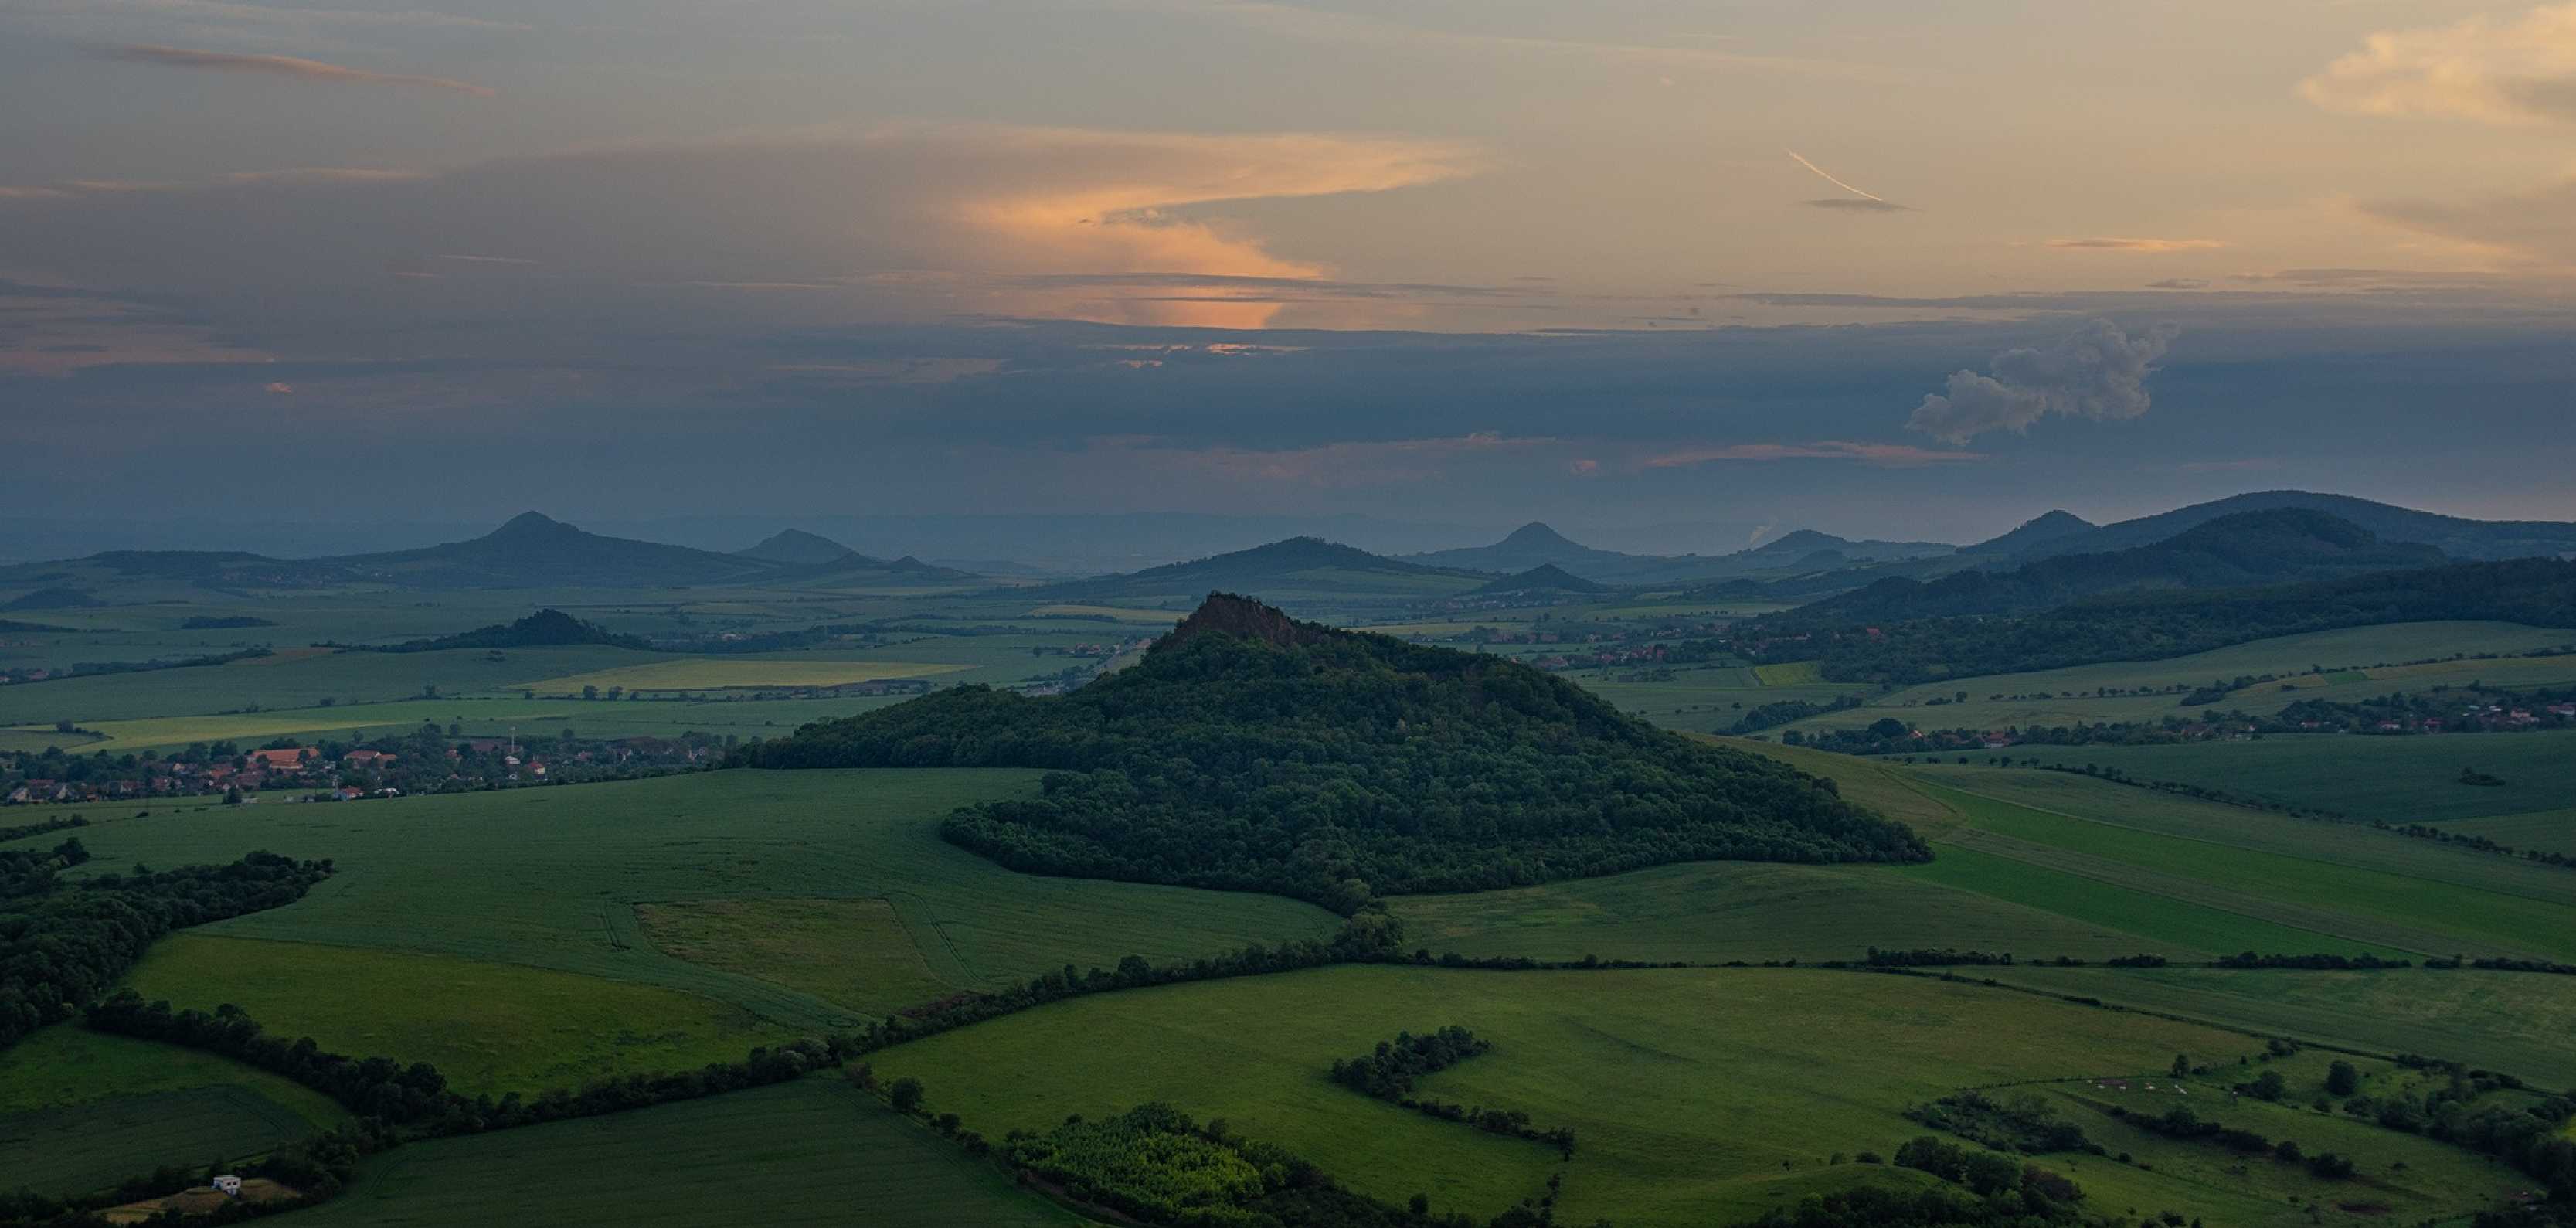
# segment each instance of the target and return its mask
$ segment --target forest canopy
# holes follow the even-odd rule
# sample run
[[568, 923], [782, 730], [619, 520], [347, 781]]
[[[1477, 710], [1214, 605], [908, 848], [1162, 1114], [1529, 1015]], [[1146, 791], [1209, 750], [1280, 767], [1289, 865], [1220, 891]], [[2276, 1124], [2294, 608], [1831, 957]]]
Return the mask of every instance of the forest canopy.
[[1299, 622], [1249, 599], [1216, 594], [1134, 666], [1061, 696], [1039, 698], [963, 686], [742, 748], [728, 762], [744, 767], [1003, 766], [1054, 768], [1037, 798], [983, 803], [954, 813], [942, 827], [946, 839], [1021, 871], [1279, 893], [1351, 914], [1380, 894], [1474, 890], [1604, 874], [1681, 861], [1720, 859], [1814, 862], [1929, 860], [1915, 833], [1839, 798], [1832, 784], [1774, 761], [1651, 728], [1568, 682], [1511, 661]]

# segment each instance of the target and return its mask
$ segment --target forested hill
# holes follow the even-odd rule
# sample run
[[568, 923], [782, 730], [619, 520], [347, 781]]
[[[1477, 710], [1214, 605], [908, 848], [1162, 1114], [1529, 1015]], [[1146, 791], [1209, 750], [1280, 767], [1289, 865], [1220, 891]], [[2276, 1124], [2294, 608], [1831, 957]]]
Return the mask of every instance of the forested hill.
[[1798, 621], [1886, 621], [1945, 616], [2038, 612], [2104, 593], [2155, 589], [2232, 588], [2438, 566], [2448, 560], [2434, 547], [2383, 542], [2365, 529], [2320, 511], [2287, 507], [2235, 514], [2202, 524], [2164, 541], [2129, 549], [2045, 558], [2009, 571], [1965, 571], [1926, 583], [1892, 577], [1797, 610]]
[[2576, 628], [2576, 561], [2527, 559], [2368, 574], [2344, 579], [2244, 589], [2127, 594], [2093, 598], [2039, 614], [2016, 617], [1941, 617], [1864, 626], [1847, 620], [1812, 619], [1808, 607], [1738, 624], [1736, 647], [1761, 660], [1817, 659], [1830, 680], [1903, 683], [2050, 668], [2104, 661], [2158, 659], [2284, 635], [2349, 627], [2433, 620], [2496, 620], [2542, 627]]
[[620, 635], [556, 609], [547, 608], [508, 624], [496, 624], [465, 632], [433, 639], [417, 639], [370, 650], [397, 653], [404, 653], [460, 649], [592, 645], [649, 650], [651, 645], [637, 637]]
[[945, 838], [1022, 871], [1280, 893], [1352, 913], [1380, 894], [1472, 890], [1602, 874], [1688, 860], [1921, 861], [1930, 854], [1912, 831], [1841, 800], [1830, 783], [1759, 757], [1686, 740], [1639, 722], [1568, 682], [1506, 660], [1303, 623], [1246, 598], [1215, 595], [1133, 666], [1064, 696], [1037, 698], [961, 686], [741, 749], [729, 762], [748, 767], [1011, 766], [1058, 768], [1035, 800], [984, 803], [950, 816]]

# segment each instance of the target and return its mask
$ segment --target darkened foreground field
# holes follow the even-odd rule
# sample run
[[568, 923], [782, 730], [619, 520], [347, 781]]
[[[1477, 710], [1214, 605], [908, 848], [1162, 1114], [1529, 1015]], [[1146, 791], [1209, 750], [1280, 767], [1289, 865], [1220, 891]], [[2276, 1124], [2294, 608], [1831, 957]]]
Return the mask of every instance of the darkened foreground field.
[[[194, 930], [151, 956], [135, 975], [136, 986], [185, 1008], [240, 1003], [273, 1032], [440, 1066], [472, 1091], [540, 1090], [609, 1075], [737, 1059], [750, 1045], [845, 1028], [932, 997], [1031, 977], [1069, 964], [1110, 966], [1129, 953], [1165, 962], [1330, 932], [1334, 919], [1320, 909], [1279, 898], [1016, 874], [938, 840], [937, 821], [960, 803], [1029, 790], [1035, 772], [938, 771], [693, 774], [630, 782], [340, 804], [225, 807], [95, 823], [79, 832], [102, 866], [167, 865], [265, 847], [336, 858], [337, 873], [297, 905]], [[782, 918], [861, 902], [880, 923], [867, 929], [719, 925], [726, 917]], [[649, 930], [637, 920], [640, 905], [661, 919]]]
[[710, 1099], [480, 1136], [413, 1144], [369, 1162], [355, 1188], [340, 1201], [295, 1216], [294, 1223], [318, 1226], [631, 1225], [641, 1228], [694, 1228], [715, 1224], [898, 1224], [923, 1228], [1017, 1228], [1085, 1222], [1013, 1187], [1003, 1174], [827, 1074]]
[[[2365, 821], [2445, 824], [2462, 820], [2560, 810], [2576, 799], [2576, 731], [2385, 736], [2320, 734], [2172, 746], [2016, 747], [2017, 754], [2046, 762], [2117, 768], [2136, 780], [2179, 782], [2276, 803], [2341, 813]], [[2482, 787], [2460, 783], [2463, 766], [2504, 782]]]
[[52, 1195], [87, 1193], [165, 1164], [201, 1164], [214, 1157], [242, 1158], [299, 1140], [347, 1120], [349, 1114], [318, 1094], [278, 1077], [193, 1050], [90, 1032], [66, 1023], [42, 1030], [0, 1054], [0, 1189], [30, 1188]]
[[[954, 1112], [991, 1137], [1157, 1099], [1308, 1156], [1355, 1187], [1393, 1202], [1426, 1191], [1434, 1207], [1490, 1216], [1562, 1172], [1561, 1221], [1639, 1226], [1724, 1224], [1875, 1171], [1834, 1159], [1894, 1147], [1924, 1130], [1902, 1111], [1964, 1086], [2053, 1082], [2155, 1115], [2179, 1103], [2227, 1116], [2227, 1082], [2249, 1078], [2265, 1042], [2237, 1032], [1962, 983], [1813, 970], [1485, 971], [1355, 967], [1089, 997], [902, 1046], [871, 1059], [879, 1076], [921, 1078], [930, 1110]], [[2143, 1165], [2086, 1156], [2048, 1158], [2107, 1207], [2184, 1208], [2217, 1224], [2286, 1225], [2309, 1222], [2298, 1201], [2350, 1199], [2350, 1188], [2291, 1169], [2235, 1181], [2195, 1145], [2144, 1137], [2122, 1143]], [[2370, 1194], [2408, 1221], [2489, 1206], [2528, 1180], [2466, 1152], [2362, 1123], [2303, 1117], [2272, 1124], [2273, 1135], [2361, 1153], [2371, 1165]], [[1492, 1052], [1422, 1080], [1422, 1093], [1447, 1102], [1524, 1110], [1539, 1126], [1571, 1126], [1581, 1141], [1571, 1162], [1549, 1147], [1419, 1115], [1331, 1083], [1329, 1065], [1407, 1029], [1420, 1034], [1455, 1023], [1494, 1043]], [[2150, 1092], [2179, 1052], [2214, 1070], [2187, 1093]], [[2303, 1097], [2324, 1078], [2324, 1056], [2304, 1054], [2277, 1067]], [[2100, 1077], [2134, 1078], [2137, 1089], [2108, 1094], [2091, 1088]], [[2374, 1078], [2401, 1078], [2386, 1062], [2362, 1062]]]

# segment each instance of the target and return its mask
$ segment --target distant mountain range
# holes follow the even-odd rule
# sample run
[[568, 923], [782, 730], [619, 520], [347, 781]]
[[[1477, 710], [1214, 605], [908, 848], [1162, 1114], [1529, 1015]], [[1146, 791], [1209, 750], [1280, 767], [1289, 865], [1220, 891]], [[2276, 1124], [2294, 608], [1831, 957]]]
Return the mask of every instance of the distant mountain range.
[[2104, 594], [2163, 589], [2220, 589], [2340, 578], [2367, 573], [2436, 567], [2452, 561], [2432, 546], [2387, 542], [2349, 521], [2307, 508], [2284, 506], [2219, 516], [2147, 545], [2098, 553], [2048, 555], [2008, 570], [1965, 570], [1926, 583], [1898, 576], [1880, 579], [1863, 588], [1802, 606], [1795, 614], [1800, 621], [1871, 622], [1954, 616], [2033, 613]]
[[1404, 557], [1403, 562], [1513, 574], [1546, 565], [1599, 584], [1630, 586], [1692, 583], [1762, 574], [1780, 575], [1803, 571], [1830, 570], [1862, 563], [1891, 562], [1947, 556], [1956, 548], [1942, 543], [1851, 540], [1813, 530], [1797, 530], [1759, 546], [1729, 555], [1636, 555], [1594, 548], [1574, 542], [1544, 523], [1532, 521], [1492, 545], [1451, 549]]
[[[2131, 548], [2172, 538], [2197, 525], [2245, 512], [2293, 508], [2325, 513], [2364, 529], [2384, 542], [2426, 544], [2455, 559], [2492, 561], [2517, 558], [2576, 554], [2576, 523], [2529, 521], [2483, 521], [2442, 515], [2349, 496], [2298, 491], [2272, 491], [2239, 495], [2076, 532], [2056, 532], [2011, 553], [2024, 560], [2067, 553], [2096, 553]], [[2009, 534], [1965, 551], [1974, 554], [2014, 537]], [[2073, 522], [2075, 517], [2053, 512], [2033, 525], [2060, 515]]]
[[81, 595], [81, 588], [127, 583], [180, 583], [199, 587], [243, 589], [328, 587], [352, 584], [384, 584], [423, 589], [499, 589], [565, 587], [650, 588], [746, 584], [869, 583], [950, 583], [975, 579], [972, 574], [934, 566], [909, 557], [890, 561], [870, 558], [819, 536], [788, 531], [743, 552], [729, 554], [591, 533], [531, 510], [480, 537], [415, 549], [308, 559], [281, 559], [240, 551], [118, 551], [69, 560], [0, 567], [0, 590], [19, 587]]

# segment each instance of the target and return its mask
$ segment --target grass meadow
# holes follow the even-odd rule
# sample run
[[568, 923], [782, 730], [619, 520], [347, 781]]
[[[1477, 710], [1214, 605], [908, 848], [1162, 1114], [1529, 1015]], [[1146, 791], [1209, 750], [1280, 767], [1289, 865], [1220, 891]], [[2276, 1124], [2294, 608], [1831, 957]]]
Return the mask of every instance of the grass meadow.
[[[2513, 733], [2389, 736], [2318, 734], [2172, 746], [2030, 747], [2022, 753], [2045, 761], [2117, 767], [2135, 779], [2189, 783], [2261, 799], [2393, 823], [2446, 824], [2462, 820], [2563, 810], [2576, 795], [2576, 730]], [[2457, 782], [2464, 765], [2506, 781], [2502, 786], [2471, 786]]]
[[[765, 1039], [845, 1027], [931, 997], [1025, 978], [1072, 963], [1109, 966], [1130, 952], [1160, 962], [1332, 932], [1337, 919], [1312, 905], [1269, 896], [1020, 875], [939, 841], [935, 827], [957, 805], [1033, 790], [1039, 772], [895, 770], [708, 774], [323, 806], [220, 807], [101, 819], [79, 833], [102, 867], [228, 859], [254, 848], [336, 861], [337, 873], [296, 904], [198, 928], [158, 946], [133, 976], [138, 987], [181, 1006], [243, 1005], [270, 1030], [456, 1068], [451, 1077], [551, 1084], [590, 1074], [730, 1059]], [[854, 934], [830, 919], [864, 915], [872, 927]], [[655, 914], [681, 923], [647, 926], [637, 909], [669, 905]], [[823, 920], [775, 932], [769, 924], [801, 915]]]
[[[1422, 1080], [1421, 1093], [1440, 1100], [1521, 1109], [1542, 1125], [1571, 1125], [1581, 1142], [1564, 1175], [1560, 1220], [1654, 1227], [1731, 1222], [1870, 1169], [1831, 1163], [1835, 1153], [1888, 1152], [1923, 1129], [1900, 1116], [1905, 1108], [1963, 1086], [2161, 1073], [2177, 1051], [2228, 1064], [2262, 1045], [2239, 1033], [1958, 983], [1810, 970], [1687, 970], [1503, 973], [1396, 967], [1353, 967], [1099, 996], [1039, 1009], [875, 1055], [878, 1075], [921, 1077], [933, 1111], [953, 1111], [989, 1135], [1160, 1099], [1307, 1155], [1354, 1187], [1393, 1201], [1428, 1192], [1433, 1207], [1486, 1216], [1539, 1187], [1560, 1166], [1552, 1149], [1416, 1115], [1329, 1083], [1327, 1067], [1397, 1033], [1461, 1024], [1494, 1043], [1493, 1052]], [[2228, 1225], [2306, 1223], [2304, 1211], [2274, 1197], [2164, 1174], [2164, 1152], [2188, 1149], [2159, 1142], [2136, 1147], [2157, 1173], [2086, 1158], [2066, 1167], [2079, 1182], [2145, 1209], [2185, 1205]], [[2410, 1207], [2457, 1211], [2504, 1192], [2512, 1173], [2393, 1134], [2384, 1145], [2441, 1166], [2406, 1179]], [[1078, 1056], [1063, 1049], [1065, 1035], [1087, 1038]]]
[[727, 1223], [899, 1224], [921, 1228], [1035, 1228], [1087, 1223], [1016, 1187], [1002, 1173], [832, 1076], [820, 1075], [781, 1085], [605, 1116], [409, 1145], [369, 1161], [348, 1195], [317, 1209], [296, 1213], [299, 1224], [385, 1227], [498, 1224], [613, 1224], [638, 1228], [684, 1228]]

